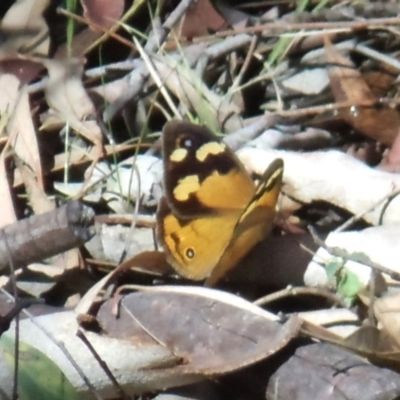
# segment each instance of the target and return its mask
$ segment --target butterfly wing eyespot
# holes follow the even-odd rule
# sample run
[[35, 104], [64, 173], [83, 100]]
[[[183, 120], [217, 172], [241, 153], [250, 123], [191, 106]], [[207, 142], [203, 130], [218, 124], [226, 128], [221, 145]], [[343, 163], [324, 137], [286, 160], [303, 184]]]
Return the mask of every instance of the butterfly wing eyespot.
[[186, 257], [191, 260], [192, 259], [195, 257], [195, 252], [193, 248], [187, 248], [185, 252]]
[[193, 147], [193, 141], [189, 134], [182, 134], [184, 135], [180, 135], [176, 141], [176, 147], [179, 148], [189, 149]]

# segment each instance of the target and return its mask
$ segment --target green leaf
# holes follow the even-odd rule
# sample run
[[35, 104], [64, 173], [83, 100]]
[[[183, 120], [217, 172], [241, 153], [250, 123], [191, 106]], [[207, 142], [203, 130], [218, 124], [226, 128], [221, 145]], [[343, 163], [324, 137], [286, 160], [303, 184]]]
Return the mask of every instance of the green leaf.
[[357, 275], [354, 273], [348, 270], [346, 270], [344, 274], [342, 276], [339, 282], [338, 289], [338, 293], [344, 297], [348, 299], [351, 299], [355, 297], [359, 292], [362, 287], [361, 283]]
[[312, 11], [313, 14], [317, 14], [318, 12], [326, 6], [327, 6], [330, 0], [319, 0], [319, 2]]
[[[278, 62], [284, 57], [291, 47], [295, 40], [295, 36], [292, 37], [280, 36], [278, 42], [274, 46], [272, 50], [268, 59], [268, 63], [271, 65]], [[305, 11], [309, 4], [311, 0], [297, 0], [297, 4], [296, 11], [297, 13], [301, 13]]]
[[338, 273], [343, 266], [344, 264], [342, 259], [338, 258], [336, 258], [329, 262], [325, 267], [326, 272], [329, 280], [335, 280], [336, 282], [336, 278]]
[[[19, 347], [18, 393], [19, 395], [19, 400], [30, 400], [34, 399], [49, 400], [78, 400], [81, 398], [64, 374], [54, 362], [49, 359], [46, 355], [35, 348], [23, 342], [19, 342]], [[0, 339], [0, 356], [2, 355], [10, 369], [14, 369], [15, 359], [14, 352], [15, 341], [4, 334]]]
[[276, 43], [273, 48], [268, 58], [268, 65], [270, 66], [275, 64], [279, 62], [286, 54], [292, 44], [294, 40], [293, 37], [281, 36]]
[[[68, 55], [72, 55], [72, 45], [73, 39], [75, 32], [75, 22], [72, 18], [68, 17], [67, 24], [66, 37], [67, 35], [67, 43]], [[77, 6], [77, 0], [66, 0], [66, 7], [69, 12], [74, 13], [76, 12]]]

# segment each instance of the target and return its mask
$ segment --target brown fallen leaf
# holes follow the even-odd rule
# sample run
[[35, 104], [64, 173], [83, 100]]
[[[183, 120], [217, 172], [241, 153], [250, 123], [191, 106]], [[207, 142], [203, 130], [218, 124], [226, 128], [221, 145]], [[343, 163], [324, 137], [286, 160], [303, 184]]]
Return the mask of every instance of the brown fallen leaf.
[[[96, 149], [92, 148], [87, 150], [82, 148], [73, 148], [70, 153], [65, 153], [65, 152], [55, 155], [54, 160], [54, 164], [50, 171], [45, 171], [45, 173], [53, 173], [58, 172], [64, 170], [67, 161], [71, 166], [78, 167], [82, 165], [87, 165], [91, 163], [96, 153]], [[123, 144], [119, 145], [106, 145], [104, 149], [105, 155], [109, 157], [117, 153], [121, 155], [128, 152], [132, 153], [132, 151], [138, 146], [135, 144]], [[16, 170], [14, 175], [14, 179], [13, 186], [16, 187], [22, 184], [22, 178], [18, 170]]]
[[[16, 155], [30, 170], [32, 172], [37, 184], [42, 191], [44, 188], [43, 175], [37, 137], [35, 128], [33, 124], [27, 88], [26, 87], [19, 90], [19, 97], [13, 113], [8, 124], [7, 128], [11, 138], [11, 144]], [[49, 211], [50, 209], [47, 205], [44, 210]], [[33, 197], [29, 200], [35, 202], [35, 197]]]
[[50, 4], [50, 0], [17, 0], [8, 10], [3, 19], [0, 26], [0, 30], [3, 39], [0, 46], [0, 72], [13, 74], [19, 78], [22, 83], [27, 83], [34, 79], [43, 68], [42, 64], [37, 62], [19, 58], [20, 54], [26, 55], [47, 56], [49, 52], [50, 43], [48, 27], [44, 18], [43, 14]]
[[387, 333], [384, 329], [379, 329], [374, 326], [365, 325], [360, 327], [359, 329], [349, 336], [345, 338], [341, 344], [342, 346], [360, 354], [372, 361], [383, 363], [387, 363], [393, 365], [392, 362], [396, 362], [398, 368], [400, 368], [400, 347], [395, 338]]
[[383, 65], [378, 71], [373, 70], [367, 71], [362, 74], [363, 78], [365, 82], [372, 92], [376, 99], [377, 98], [386, 97], [387, 94], [396, 83], [397, 70], [387, 65]]
[[9, 9], [2, 20], [0, 29], [7, 39], [3, 41], [0, 47], [0, 58], [18, 53], [35, 55], [48, 56], [50, 42], [48, 35], [48, 28], [44, 18], [43, 14], [50, 4], [50, 0], [17, 0]]
[[113, 314], [116, 300], [108, 300], [101, 307], [97, 315], [100, 324], [110, 336], [132, 341], [134, 344], [159, 343], [163, 345], [183, 360], [184, 364], [174, 369], [204, 375], [222, 374], [245, 367], [270, 356], [285, 346], [298, 332], [301, 323], [295, 316], [282, 325], [278, 323], [275, 316], [237, 296], [221, 291], [200, 287], [159, 286], [151, 288], [142, 287], [141, 291], [124, 296], [121, 301], [118, 319]]
[[[96, 382], [96, 392], [102, 398], [117, 398], [121, 394], [104, 372], [104, 367], [97, 362], [88, 348], [77, 336], [77, 332], [80, 328], [77, 322], [77, 315], [72, 311], [64, 311], [47, 315], [36, 317], [34, 321], [26, 318], [19, 326], [19, 341], [26, 343], [42, 352], [54, 362], [64, 373], [68, 380], [78, 392], [80, 398], [92, 399], [92, 393], [71, 361], [73, 359], [90, 382]], [[147, 393], [165, 388], [183, 385], [200, 380], [199, 376], [176, 372], [172, 365], [178, 365], [180, 359], [162, 345], [155, 343], [145, 346], [136, 345], [123, 340], [115, 339], [89, 332], [85, 332], [85, 336], [107, 366], [126, 393], [132, 394]], [[10, 367], [5, 364], [5, 357], [0, 357], [0, 376], [2, 396], [6, 398], [11, 398], [13, 381], [7, 373]], [[15, 324], [4, 335], [15, 341]], [[71, 356], [67, 359], [66, 351]], [[58, 343], [62, 343], [63, 351]]]
[[1, 207], [2, 211], [0, 214], [0, 227], [2, 227], [14, 223], [17, 219], [15, 210], [13, 197], [11, 193], [10, 186], [8, 179], [6, 166], [5, 163], [5, 151], [3, 150], [0, 155], [0, 189]]
[[[153, 234], [151, 229], [141, 228], [136, 228], [133, 230], [129, 227], [118, 225], [110, 225], [96, 223], [96, 236], [86, 245], [86, 249], [88, 250], [92, 257], [98, 260], [112, 262], [116, 264], [121, 263], [121, 257], [133, 257], [132, 262], [139, 253], [154, 249]], [[135, 267], [142, 271], [146, 269], [147, 263], [143, 267], [140, 260], [139, 264], [132, 263], [129, 267], [122, 267], [129, 269]], [[126, 262], [119, 265], [123, 266]]]
[[178, 59], [167, 56], [162, 57], [158, 56], [151, 56], [150, 59], [164, 86], [174, 94], [180, 101], [186, 109], [193, 110], [210, 129], [216, 131], [221, 130], [220, 121], [223, 121], [227, 132], [234, 131], [242, 127], [241, 111], [241, 107], [229, 101], [225, 98], [212, 91], [199, 79], [198, 75]]
[[396, 136], [392, 145], [392, 146], [384, 157], [379, 167], [387, 171], [394, 172], [399, 172], [400, 170], [400, 127], [399, 130]]
[[34, 171], [16, 155], [14, 159], [15, 159], [16, 164], [24, 183], [30, 206], [31, 206], [35, 214], [39, 214], [53, 210], [55, 207], [55, 203], [49, 199], [40, 183], [38, 178]]
[[172, 270], [171, 266], [167, 263], [164, 252], [155, 251], [142, 251], [142, 252], [120, 264], [117, 268], [115, 268], [89, 289], [83, 297], [75, 309], [76, 313], [82, 315], [91, 314], [95, 308], [97, 308], [99, 302], [103, 301], [103, 293], [108, 292], [108, 290], [117, 284], [120, 279], [123, 279], [123, 274], [132, 270], [158, 275], [171, 272]]
[[[19, 80], [13, 75], [7, 74], [5, 75], [0, 75], [0, 90], [2, 94], [0, 97], [0, 116], [1, 114], [0, 124], [1, 128], [0, 135], [5, 136], [5, 130], [8, 124], [18, 102], [19, 84]], [[16, 222], [16, 216], [13, 197], [11, 193], [7, 170], [5, 162], [6, 155], [10, 145], [9, 137], [7, 138], [7, 142], [0, 155], [0, 193], [2, 204], [2, 212], [0, 218], [0, 227]]]
[[0, 97], [0, 113], [1, 117], [0, 128], [0, 135], [6, 136], [5, 129], [9, 123], [10, 118], [13, 114], [18, 102], [20, 82], [18, 78], [11, 74], [0, 75], [0, 90], [2, 94]]
[[9, 58], [5, 58], [0, 61], [0, 70], [1, 74], [12, 74], [16, 76], [20, 80], [21, 84], [25, 84], [29, 83], [37, 77], [39, 73], [43, 70], [43, 64], [35, 62], [30, 60], [18, 58], [13, 58], [12, 56]]
[[96, 25], [105, 29], [108, 29], [118, 21], [122, 15], [124, 10], [124, 0], [116, 0], [112, 1], [106, 0], [81, 0], [81, 3], [84, 10], [84, 15], [88, 20]]
[[83, 66], [81, 61], [76, 59], [68, 59], [64, 60], [48, 60], [42, 61], [48, 70], [49, 78], [45, 90], [46, 99], [51, 107], [79, 134], [95, 145], [95, 151], [92, 164], [87, 175], [89, 179], [96, 164], [103, 154], [103, 136], [97, 120], [96, 110], [82, 83]]
[[90, 47], [102, 34], [102, 32], [94, 31], [89, 28], [87, 28], [73, 36], [72, 43], [65, 43], [59, 46], [54, 56], [54, 59], [59, 60], [63, 60], [69, 57], [80, 58], [84, 57]]
[[336, 345], [354, 352], [374, 362], [392, 366], [399, 370], [400, 356], [400, 348], [396, 338], [397, 334], [394, 336], [384, 329], [380, 329], [367, 323], [357, 329], [349, 335], [342, 337], [324, 327], [316, 325], [307, 321], [303, 321], [302, 329], [302, 333], [316, 339]]
[[400, 126], [400, 115], [395, 109], [389, 108], [375, 108], [374, 105], [379, 99], [374, 95], [362, 76], [360, 72], [356, 70], [354, 64], [335, 49], [327, 38], [325, 40], [325, 50], [327, 62], [335, 66], [328, 67], [331, 89], [337, 103], [348, 101], [352, 102], [355, 106], [340, 109], [339, 114], [344, 120], [358, 131], [386, 145], [392, 145]]
[[266, 400], [284, 400], [288, 399], [305, 400], [312, 398], [320, 400], [334, 399], [369, 400], [397, 399], [400, 394], [400, 375], [392, 370], [373, 365], [363, 358], [344, 349], [325, 343], [313, 343], [298, 347], [292, 356], [276, 370], [267, 382]]
[[209, 34], [210, 31], [216, 31], [228, 29], [228, 24], [216, 10], [210, 0], [198, 0], [191, 5], [186, 12], [174, 27], [173, 31], [176, 37], [191, 40], [195, 37]]
[[384, 329], [387, 334], [397, 343], [397, 347], [400, 352], [400, 339], [398, 334], [400, 327], [400, 311], [399, 300], [400, 296], [397, 294], [389, 294], [391, 295], [386, 295], [376, 300], [373, 305], [376, 318]]
[[[24, 183], [29, 203], [35, 214], [40, 214], [54, 210], [55, 206], [54, 202], [49, 199], [44, 190], [43, 176], [40, 156], [35, 129], [33, 124], [28, 96], [26, 88], [22, 88], [18, 94], [18, 99], [7, 127], [10, 134], [10, 141], [15, 153], [15, 160], [17, 168]], [[79, 249], [73, 249], [65, 253], [54, 257], [53, 263], [67, 269], [80, 265]]]
[[[59, 209], [55, 210], [55, 204], [46, 194], [43, 188], [39, 185], [37, 177], [30, 167], [24, 163], [16, 155], [14, 159], [21, 177], [23, 180], [30, 205], [36, 215], [47, 213], [52, 211], [57, 214], [61, 218], [64, 216], [62, 210]], [[54, 255], [50, 261], [52, 265], [50, 268], [63, 271], [77, 267], [82, 265], [79, 249], [76, 247], [61, 253], [63, 249], [59, 249], [59, 253], [54, 253]], [[79, 208], [78, 206], [73, 217], [79, 218]], [[53, 222], [49, 216], [49, 220], [44, 220], [45, 225], [49, 226], [49, 222]], [[33, 283], [28, 283], [24, 290], [25, 290], [35, 284]], [[60, 239], [62, 232], [58, 231], [57, 234]], [[66, 235], [63, 240], [67, 241], [69, 239]], [[34, 258], [26, 260], [30, 263]], [[29, 254], [25, 246], [25, 252]], [[71, 213], [70, 212], [69, 217], [72, 218]], [[42, 286], [40, 290], [45, 290]], [[39, 229], [37, 228], [36, 232], [38, 233]], [[30, 265], [28, 269], [32, 269]], [[54, 285], [54, 282], [49, 284]], [[16, 241], [14, 236], [13, 240]], [[36, 247], [32, 244], [34, 248]]]
[[164, 252], [158, 251], [144, 251], [123, 262], [118, 268], [120, 271], [127, 270], [135, 270], [144, 272], [149, 273], [162, 275], [163, 274], [169, 274], [175, 272], [167, 261]]
[[50, 106], [61, 115], [65, 122], [69, 123], [72, 128], [97, 146], [102, 146], [102, 136], [100, 128], [96, 122], [96, 111], [92, 102], [83, 86], [81, 78], [83, 71], [83, 66], [82, 61], [75, 59], [69, 59], [65, 60], [45, 60], [44, 64], [48, 70], [49, 74], [49, 78], [45, 90], [46, 98]]

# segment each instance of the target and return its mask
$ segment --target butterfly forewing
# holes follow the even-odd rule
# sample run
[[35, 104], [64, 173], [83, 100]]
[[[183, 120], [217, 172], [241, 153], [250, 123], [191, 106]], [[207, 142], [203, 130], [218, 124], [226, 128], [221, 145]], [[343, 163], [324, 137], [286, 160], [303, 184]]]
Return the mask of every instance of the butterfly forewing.
[[184, 218], [233, 210], [243, 209], [254, 195], [255, 189], [254, 183], [234, 153], [205, 127], [197, 126], [187, 122], [179, 121], [171, 121], [165, 125], [163, 135], [164, 185], [166, 199], [174, 213]]

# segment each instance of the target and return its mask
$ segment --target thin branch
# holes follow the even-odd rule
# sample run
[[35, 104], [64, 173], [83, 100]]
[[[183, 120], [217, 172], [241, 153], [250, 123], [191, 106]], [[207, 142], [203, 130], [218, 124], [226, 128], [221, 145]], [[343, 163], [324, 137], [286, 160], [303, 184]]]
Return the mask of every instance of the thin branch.
[[399, 273], [379, 264], [372, 261], [365, 255], [362, 255], [358, 253], [350, 253], [346, 250], [338, 247], [331, 247], [327, 245], [324, 241], [319, 238], [314, 228], [309, 225], [309, 230], [314, 240], [319, 246], [323, 248], [327, 251], [333, 256], [341, 258], [345, 261], [351, 261], [363, 264], [379, 272], [389, 275], [393, 279], [400, 282], [400, 273]]
[[53, 211], [28, 218], [7, 226], [0, 230], [0, 236], [4, 239], [0, 241], [0, 272], [5, 270], [10, 267], [10, 257], [15, 266], [22, 266], [45, 259], [71, 249], [82, 245], [94, 235], [93, 222], [94, 213], [92, 209], [77, 201], [72, 201]]
[[98, 363], [110, 380], [118, 393], [120, 398], [123, 400], [129, 400], [127, 395], [112, 373], [107, 364], [100, 356], [94, 348], [81, 329], [79, 329], [76, 334], [76, 335], [86, 346]]
[[255, 305], [262, 306], [281, 299], [294, 296], [303, 295], [310, 295], [324, 297], [335, 305], [346, 308], [348, 307], [344, 300], [337, 295], [327, 290], [313, 287], [288, 287], [284, 289], [262, 297], [254, 302]]
[[284, 23], [286, 22], [270, 23], [250, 27], [246, 27], [239, 29], [222, 31], [214, 33], [212, 36], [208, 35], [197, 38], [203, 40], [218, 37], [224, 37], [231, 36], [243, 33], [263, 33], [267, 32], [272, 35], [277, 34], [281, 32], [298, 30], [337, 29], [341, 28], [348, 31], [365, 29], [370, 30], [374, 28], [377, 29], [387, 26], [400, 25], [400, 17], [393, 17], [391, 18], [376, 18], [352, 21], [317, 22], [295, 23]]

